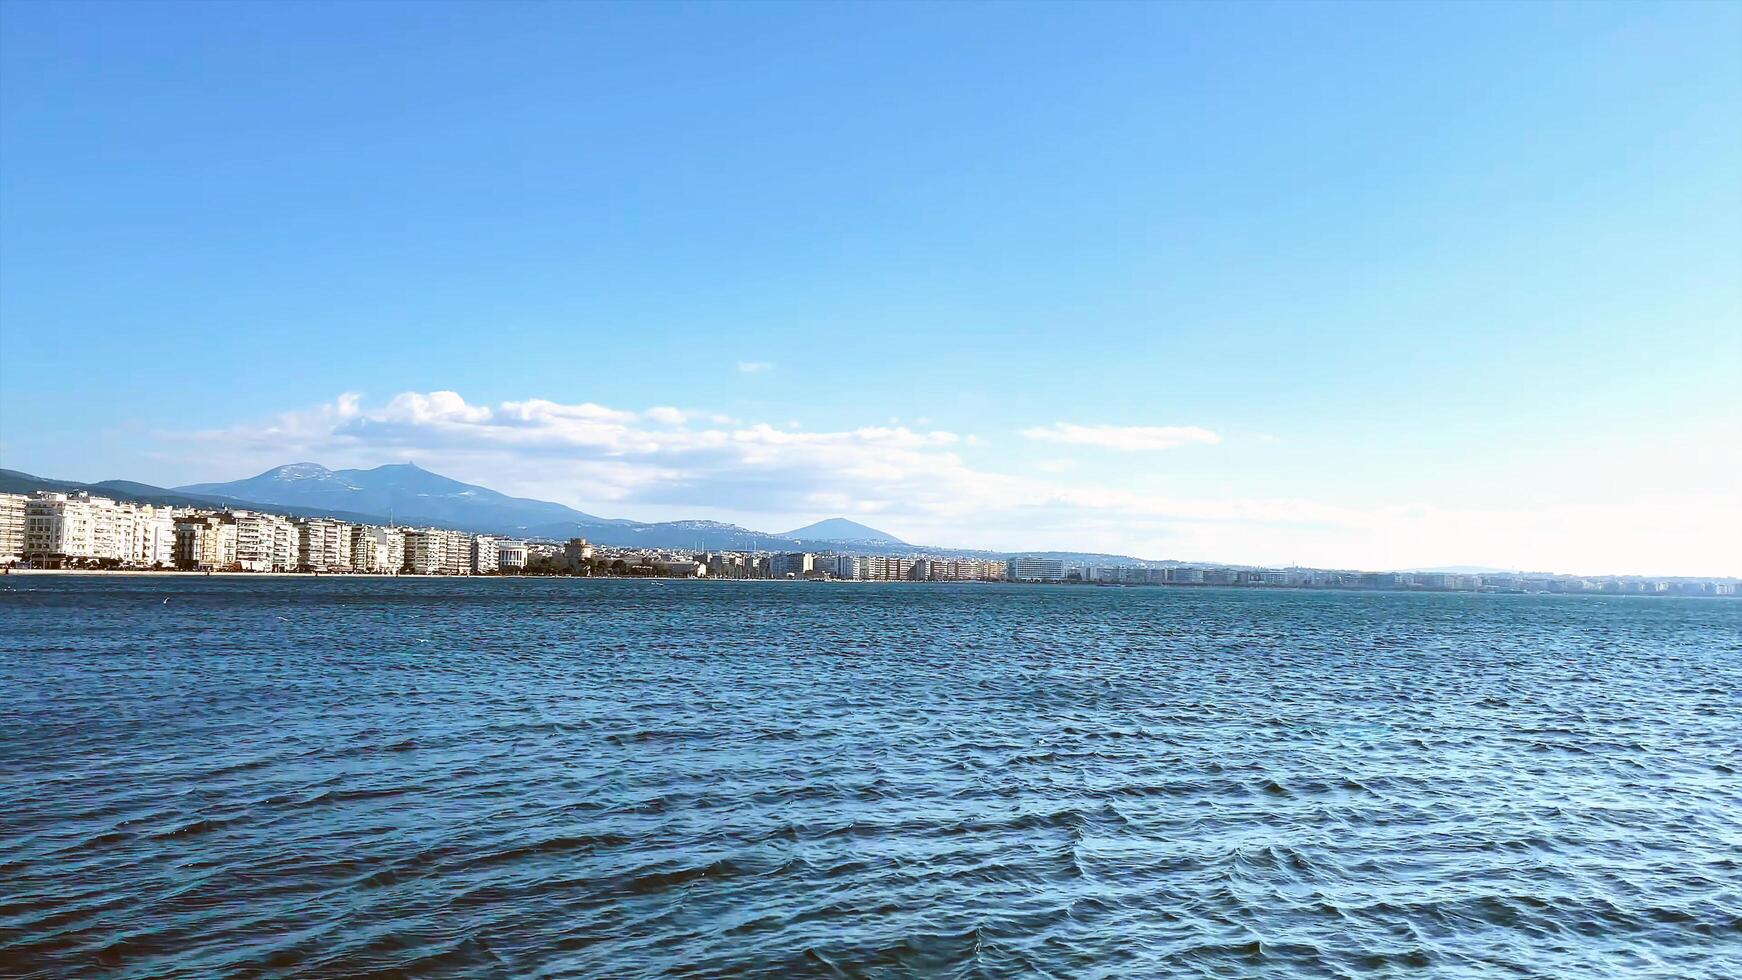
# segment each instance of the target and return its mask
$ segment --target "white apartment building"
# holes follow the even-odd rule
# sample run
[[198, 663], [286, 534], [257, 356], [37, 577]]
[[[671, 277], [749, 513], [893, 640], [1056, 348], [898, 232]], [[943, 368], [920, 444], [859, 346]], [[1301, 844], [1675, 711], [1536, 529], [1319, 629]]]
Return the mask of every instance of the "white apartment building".
[[170, 508], [129, 504], [116, 508], [112, 525], [115, 541], [123, 563], [141, 567], [173, 567], [176, 538], [173, 512]]
[[298, 527], [289, 520], [279, 515], [242, 511], [232, 512], [237, 534], [236, 557], [238, 566], [244, 571], [278, 572], [295, 571], [300, 563], [300, 535]]
[[404, 556], [403, 566], [406, 571], [416, 574], [436, 574], [440, 572], [443, 564], [443, 546], [439, 532], [431, 529], [407, 529], [402, 534]]
[[[173, 561], [174, 533], [169, 509], [93, 496], [85, 492], [65, 493], [39, 492], [23, 499], [21, 556], [37, 564], [54, 567], [69, 563], [88, 564], [167, 565]], [[16, 503], [7, 503], [6, 510], [16, 512]]]
[[473, 568], [471, 535], [456, 531], [443, 530], [439, 532], [444, 537], [444, 557], [443, 570], [445, 574], [456, 575], [471, 575]]
[[69, 494], [43, 492], [32, 495], [26, 502], [23, 554], [25, 558], [39, 565], [56, 567], [65, 562], [95, 558], [94, 537], [94, 510], [88, 494]]
[[396, 528], [366, 526], [356, 528], [353, 536], [352, 565], [355, 571], [375, 574], [397, 574], [405, 564], [405, 535]]
[[1064, 577], [1064, 566], [1062, 560], [1033, 557], [1015, 557], [1007, 560], [1007, 577], [1013, 581], [1062, 581]]
[[517, 572], [525, 568], [529, 559], [528, 549], [525, 542], [505, 540], [497, 543], [498, 561], [498, 569], [503, 572]]
[[0, 494], [0, 565], [14, 564], [22, 560], [24, 551], [26, 496], [18, 494]]
[[314, 572], [351, 572], [352, 538], [353, 525], [332, 519], [310, 518], [296, 521], [299, 532], [298, 564], [302, 570]]
[[906, 580], [911, 574], [913, 566], [913, 559], [885, 556], [869, 556], [859, 559], [863, 566], [856, 564], [856, 568], [863, 579], [878, 581], [895, 581]]
[[405, 530], [404, 535], [404, 565], [407, 571], [417, 574], [441, 574], [460, 575], [469, 574], [472, 569], [470, 536], [456, 531], [426, 528]]
[[175, 546], [174, 563], [178, 568], [208, 571], [231, 570], [236, 564], [237, 542], [237, 527], [229, 514], [192, 514], [179, 517], [175, 520]]
[[473, 574], [491, 574], [498, 570], [500, 563], [499, 544], [496, 538], [486, 535], [478, 535], [471, 539], [471, 561]]

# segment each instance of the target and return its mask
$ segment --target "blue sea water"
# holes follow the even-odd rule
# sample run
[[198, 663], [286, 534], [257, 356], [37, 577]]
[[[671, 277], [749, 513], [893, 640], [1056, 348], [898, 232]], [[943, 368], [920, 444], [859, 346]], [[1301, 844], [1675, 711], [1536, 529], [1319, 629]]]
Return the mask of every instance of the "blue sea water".
[[987, 586], [544, 580], [13, 576], [0, 586], [0, 974], [28, 976], [414, 975], [419, 976], [1732, 977], [1742, 969], [1742, 600]]

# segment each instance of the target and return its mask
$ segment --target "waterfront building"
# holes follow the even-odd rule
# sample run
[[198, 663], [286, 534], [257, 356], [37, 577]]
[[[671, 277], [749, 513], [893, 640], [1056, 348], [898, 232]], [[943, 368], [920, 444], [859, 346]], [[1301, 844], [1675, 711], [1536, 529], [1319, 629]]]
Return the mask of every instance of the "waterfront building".
[[300, 563], [300, 539], [298, 527], [288, 519], [280, 515], [236, 510], [232, 515], [236, 530], [236, 563], [243, 571], [277, 572], [295, 571]]
[[707, 567], [707, 573], [709, 578], [740, 579], [749, 577], [751, 563], [743, 555], [731, 553], [713, 552], [705, 555], [704, 560]]
[[473, 573], [472, 536], [463, 532], [443, 530], [439, 532], [443, 541], [443, 570], [446, 575], [469, 575]]
[[647, 563], [657, 570], [661, 575], [692, 578], [704, 577], [707, 573], [706, 564], [687, 557], [651, 558]]
[[405, 544], [404, 535], [396, 528], [373, 526], [360, 526], [354, 529], [352, 547], [352, 567], [354, 571], [370, 574], [398, 574], [405, 562], [404, 548]]
[[809, 577], [823, 577], [835, 579], [851, 580], [857, 578], [857, 562], [854, 556], [829, 553], [813, 556]]
[[320, 518], [306, 518], [295, 522], [298, 529], [298, 568], [312, 572], [351, 572], [352, 537], [353, 525], [336, 520]]
[[[138, 565], [169, 564], [173, 554], [173, 534], [167, 509], [98, 497], [82, 491], [70, 493], [39, 492], [23, 499], [20, 556], [41, 567], [60, 567], [70, 564], [95, 565]], [[16, 528], [16, 503], [6, 504]]]
[[1035, 557], [1013, 557], [1007, 561], [1007, 577], [1012, 581], [1032, 581], [1051, 582], [1062, 581], [1065, 576], [1064, 564], [1061, 560]]
[[519, 572], [525, 568], [529, 560], [529, 551], [525, 542], [509, 540], [497, 541], [497, 567], [500, 572]]
[[914, 563], [912, 559], [886, 556], [870, 556], [857, 559], [855, 563], [856, 577], [876, 581], [902, 581], [910, 577]]
[[472, 570], [471, 536], [445, 529], [425, 528], [404, 530], [404, 566], [407, 571], [418, 574], [468, 575]]
[[771, 575], [776, 578], [802, 578], [815, 568], [815, 555], [808, 553], [787, 553], [773, 556], [770, 563]]
[[88, 494], [39, 492], [31, 496], [26, 502], [23, 554], [25, 558], [40, 567], [60, 567], [66, 563], [93, 558], [93, 510]]
[[443, 543], [439, 531], [432, 529], [408, 529], [403, 532], [403, 566], [406, 571], [415, 574], [436, 574], [441, 572], [443, 564]]
[[230, 514], [221, 513], [181, 515], [175, 519], [175, 542], [174, 563], [177, 568], [206, 571], [230, 570], [235, 567], [237, 559], [237, 528]]
[[1004, 579], [1005, 563], [966, 559], [931, 559], [929, 563], [928, 580], [937, 581], [995, 581]]
[[579, 571], [588, 566], [593, 555], [593, 548], [585, 538], [571, 538], [563, 545], [563, 558], [565, 567], [570, 571]]
[[0, 565], [9, 565], [21, 561], [24, 553], [26, 498], [23, 494], [0, 494]]
[[499, 544], [496, 538], [486, 535], [479, 535], [471, 538], [471, 560], [473, 574], [490, 574], [496, 572], [500, 565], [500, 557]]
[[144, 568], [167, 568], [173, 566], [176, 537], [173, 512], [170, 508], [147, 505], [129, 505], [122, 518], [119, 540], [123, 563]]

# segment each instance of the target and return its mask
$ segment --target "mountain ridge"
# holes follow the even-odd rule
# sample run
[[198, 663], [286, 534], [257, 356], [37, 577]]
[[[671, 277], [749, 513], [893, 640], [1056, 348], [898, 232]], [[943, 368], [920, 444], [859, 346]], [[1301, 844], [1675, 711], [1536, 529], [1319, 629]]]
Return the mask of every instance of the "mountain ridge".
[[818, 521], [797, 529], [784, 532], [784, 536], [797, 539], [851, 543], [872, 543], [894, 545], [908, 545], [905, 541], [891, 534], [845, 518], [836, 517]]
[[318, 463], [304, 462], [278, 466], [254, 476], [230, 482], [190, 484], [172, 488], [177, 492], [279, 505], [310, 506], [389, 515], [406, 522], [475, 520], [506, 528], [565, 522], [595, 525], [619, 523], [551, 502], [511, 496], [437, 474], [410, 463], [386, 464], [368, 469], [332, 470]]
[[[966, 557], [995, 560], [1013, 556], [1050, 554], [1037, 551], [996, 552], [987, 550], [913, 545], [875, 529], [837, 517], [798, 529], [838, 527], [835, 521], [890, 539], [829, 540], [767, 533], [717, 521], [691, 520], [651, 523], [597, 517], [559, 504], [510, 496], [433, 473], [409, 463], [389, 464], [366, 470], [331, 470], [318, 463], [293, 463], [229, 483], [195, 483], [169, 489], [120, 479], [88, 483], [41, 477], [20, 471], [0, 468], [0, 492], [26, 493], [38, 490], [82, 492], [166, 506], [260, 510], [296, 517], [328, 517], [361, 524], [422, 524], [472, 532], [547, 539], [584, 537], [601, 546], [668, 550], [805, 551], [826, 552], [850, 543], [856, 553], [929, 557]], [[384, 472], [389, 476], [403, 475], [426, 495], [411, 493], [395, 499], [423, 503], [423, 508], [395, 509], [390, 513], [337, 506], [368, 501], [368, 485]], [[531, 513], [569, 515], [563, 518], [535, 523], [503, 519], [489, 507], [504, 502], [535, 505]], [[253, 485], [277, 490], [272, 501], [237, 494], [242, 485], [277, 475], [285, 478]], [[1127, 556], [1070, 552], [1071, 557], [1114, 564], [1150, 564]], [[303, 494], [300, 502], [285, 502], [284, 484], [305, 483], [314, 488]], [[427, 513], [431, 500], [445, 500], [444, 516]], [[433, 492], [446, 490], [446, 498], [427, 496]], [[359, 483], [354, 477], [376, 475]]]

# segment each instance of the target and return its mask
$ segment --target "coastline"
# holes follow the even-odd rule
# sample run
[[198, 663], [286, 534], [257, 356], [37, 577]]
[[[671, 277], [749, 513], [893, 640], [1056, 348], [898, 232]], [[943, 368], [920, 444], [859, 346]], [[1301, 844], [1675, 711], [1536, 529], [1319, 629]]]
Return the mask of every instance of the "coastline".
[[1221, 583], [1167, 583], [1145, 584], [1061, 582], [858, 580], [834, 579], [827, 580], [650, 576], [458, 575], [274, 572], [121, 569], [13, 569], [0, 575], [0, 591], [10, 576], [53, 577], [58, 576], [184, 579], [188, 578], [389, 580], [428, 581], [480, 580], [625, 581], [662, 584], [672, 582], [850, 586], [917, 586], [938, 585], [1040, 587], [1099, 590], [1218, 591], [1241, 592], [1394, 595], [1451, 595], [1497, 597], [1577, 597], [1595, 599], [1696, 599], [1735, 600], [1734, 595], [1701, 596], [1582, 591], [1566, 592], [1488, 589], [1357, 588], [1307, 585], [1240, 585]]

